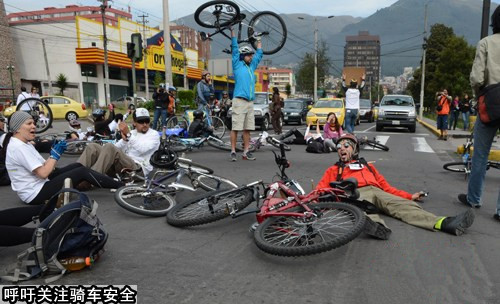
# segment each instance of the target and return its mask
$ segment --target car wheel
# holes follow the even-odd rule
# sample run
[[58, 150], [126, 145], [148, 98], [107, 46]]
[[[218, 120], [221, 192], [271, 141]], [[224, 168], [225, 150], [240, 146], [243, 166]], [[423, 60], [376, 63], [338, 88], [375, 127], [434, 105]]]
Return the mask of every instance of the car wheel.
[[383, 127], [382, 126], [377, 124], [376, 127], [376, 131], [382, 131]]
[[65, 119], [68, 121], [75, 120], [79, 118], [77, 113], [71, 111], [67, 113], [66, 114]]
[[263, 131], [267, 131], [269, 127], [269, 117], [270, 116], [266, 115], [265, 114], [264, 119], [261, 125], [261, 130]]
[[416, 126], [414, 125], [412, 126], [411, 126], [408, 128], [411, 133], [415, 133], [416, 129]]

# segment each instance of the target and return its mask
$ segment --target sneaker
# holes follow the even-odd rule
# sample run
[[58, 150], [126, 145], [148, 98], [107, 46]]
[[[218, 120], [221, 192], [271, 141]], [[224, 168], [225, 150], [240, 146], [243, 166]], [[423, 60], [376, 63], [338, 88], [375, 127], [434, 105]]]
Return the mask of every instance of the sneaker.
[[251, 152], [247, 152], [247, 153], [242, 155], [242, 159], [245, 160], [252, 160], [250, 161], [256, 160], [256, 159]]
[[231, 157], [231, 161], [234, 162], [237, 160], [237, 156], [235, 152], [231, 152], [230, 157]]
[[474, 220], [475, 216], [473, 209], [469, 209], [464, 212], [453, 217], [448, 217], [444, 219], [441, 225], [441, 231], [451, 234], [459, 236], [463, 234], [467, 228], [471, 226]]
[[482, 206], [478, 204], [473, 204], [468, 201], [467, 196], [466, 194], [459, 194], [458, 197], [458, 201], [464, 205], [468, 207], [474, 207], [479, 209]]
[[369, 235], [375, 238], [383, 240], [388, 240], [392, 232], [391, 229], [390, 229], [379, 223], [377, 223], [372, 220], [368, 217], [366, 217], [366, 220], [364, 228], [364, 232]]

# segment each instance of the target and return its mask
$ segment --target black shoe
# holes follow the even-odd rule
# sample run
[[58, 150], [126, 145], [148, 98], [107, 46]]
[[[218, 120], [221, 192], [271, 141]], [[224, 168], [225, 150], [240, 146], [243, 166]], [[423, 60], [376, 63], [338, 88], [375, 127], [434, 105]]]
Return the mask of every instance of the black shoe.
[[458, 201], [468, 207], [472, 207], [480, 209], [481, 205], [477, 204], [471, 204], [467, 199], [467, 195], [465, 194], [459, 194], [458, 197]]
[[475, 216], [473, 209], [469, 209], [464, 212], [453, 217], [448, 217], [444, 219], [441, 225], [441, 231], [451, 234], [459, 236], [463, 234], [467, 228], [471, 226], [474, 220]]
[[374, 222], [374, 221], [367, 217], [366, 216], [366, 220], [364, 228], [364, 232], [369, 235], [373, 237], [378, 239], [385, 240], [389, 239], [390, 236], [392, 232], [390, 229], [379, 223]]

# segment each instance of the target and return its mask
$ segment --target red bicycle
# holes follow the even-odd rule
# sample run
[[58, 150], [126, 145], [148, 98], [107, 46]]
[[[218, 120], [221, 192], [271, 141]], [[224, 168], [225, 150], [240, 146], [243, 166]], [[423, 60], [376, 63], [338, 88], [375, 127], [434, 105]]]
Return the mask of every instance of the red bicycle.
[[[266, 186], [260, 180], [232, 190], [215, 191], [205, 195], [175, 206], [167, 215], [167, 222], [171, 225], [179, 227], [193, 226], [210, 223], [230, 216], [234, 218], [250, 213], [257, 213], [257, 220], [258, 224], [254, 232], [254, 240], [259, 248], [268, 253], [281, 256], [301, 256], [319, 253], [339, 247], [346, 244], [358, 236], [363, 230], [366, 218], [362, 210], [352, 203], [363, 203], [358, 200], [357, 182], [353, 180], [331, 183], [331, 188], [316, 190], [305, 194], [299, 183], [286, 176], [285, 169], [291, 165], [286, 158], [283, 145], [280, 146], [281, 156], [275, 153], [275, 160], [280, 170], [279, 177], [281, 179]], [[248, 210], [244, 209], [254, 200], [258, 208]], [[264, 195], [260, 197], [259, 186], [264, 187]]]

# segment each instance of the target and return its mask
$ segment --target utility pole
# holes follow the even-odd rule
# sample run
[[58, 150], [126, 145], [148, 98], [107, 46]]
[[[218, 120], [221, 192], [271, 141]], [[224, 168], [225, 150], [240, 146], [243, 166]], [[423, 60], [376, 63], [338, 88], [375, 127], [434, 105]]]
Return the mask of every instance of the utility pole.
[[314, 22], [315, 26], [314, 33], [314, 45], [315, 49], [314, 58], [314, 95], [313, 99], [315, 103], [317, 100], [317, 70], [318, 50], [318, 32], [317, 23], [317, 19], [315, 16]]
[[46, 40], [42, 39], [42, 43], [43, 49], [44, 57], [46, 68], [47, 75], [49, 88], [49, 95], [52, 95], [52, 86], [50, 72], [47, 56], [47, 54], [45, 45], [45, 41]]
[[16, 103], [15, 90], [14, 86], [13, 71], [16, 68], [11, 64], [7, 66], [7, 68], [9, 71], [11, 83], [12, 93], [12, 104]]
[[188, 43], [187, 34], [186, 35], [187, 29], [182, 23], [182, 28], [180, 40], [183, 53], [183, 84], [184, 90], [188, 90], [188, 86], [187, 69], [187, 63], [186, 56], [185, 47]]
[[172, 78], [171, 55], [171, 43], [170, 36], [169, 15], [168, 0], [163, 0], [163, 16], [164, 38], [164, 50], [165, 72], [165, 80], [167, 85], [170, 86], [173, 84]]
[[144, 66], [145, 82], [146, 100], [149, 100], [149, 88], [148, 71], [147, 50], [147, 44], [146, 29], [146, 25], [149, 21], [145, 19], [146, 17], [147, 19], [148, 15], [142, 15], [137, 17], [142, 18], [143, 32], [143, 43], [144, 41], [143, 50]]
[[424, 99], [425, 74], [426, 57], [427, 39], [427, 8], [428, 4], [426, 2], [425, 6], [424, 19], [424, 36], [423, 51], [422, 64], [421, 83], [420, 98], [419, 119], [421, 120], [423, 119]]
[[481, 33], [481, 39], [487, 36], [488, 36], [488, 29], [489, 17], [491, 2], [491, 0], [483, 0], [482, 20]]
[[112, 0], [99, 0], [97, 1], [102, 2], [101, 7], [100, 5], [101, 11], [103, 30], [103, 38], [104, 60], [104, 71], [105, 93], [105, 103], [106, 107], [109, 104], [110, 100], [110, 96], [109, 75], [108, 58], [107, 43], [106, 26], [105, 15], [105, 11], [108, 6], [107, 2]]

